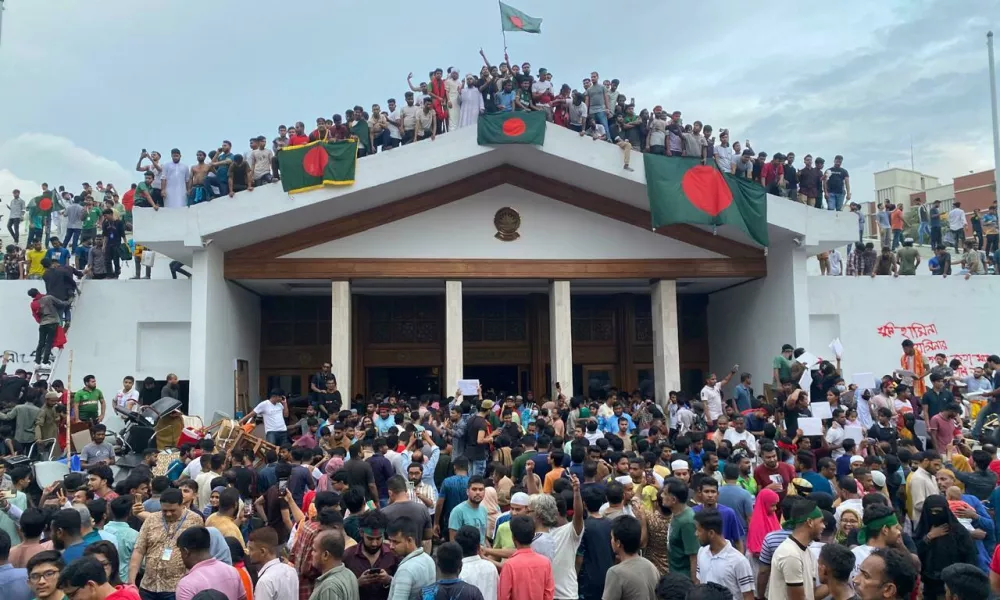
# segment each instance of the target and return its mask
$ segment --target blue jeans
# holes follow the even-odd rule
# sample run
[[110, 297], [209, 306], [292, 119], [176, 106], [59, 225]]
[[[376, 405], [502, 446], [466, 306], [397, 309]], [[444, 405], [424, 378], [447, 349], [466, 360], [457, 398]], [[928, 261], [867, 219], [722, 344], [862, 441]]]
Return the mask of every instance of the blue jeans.
[[841, 211], [844, 205], [845, 195], [844, 193], [828, 193], [827, 196], [828, 210], [835, 211]]
[[219, 188], [220, 196], [224, 196], [228, 194], [229, 190], [228, 185], [228, 179], [221, 178], [215, 173], [211, 173], [207, 175], [205, 180], [208, 188], [215, 187]]
[[924, 242], [924, 238], [925, 234], [930, 239], [931, 233], [929, 222], [920, 222], [918, 228], [918, 244], [923, 246]]
[[891, 249], [894, 251], [901, 245], [902, 241], [903, 230], [892, 229], [892, 240]]
[[279, 447], [284, 444], [288, 441], [287, 432], [281, 431], [273, 431], [265, 433], [265, 440], [269, 443], [273, 444]]
[[470, 475], [474, 476], [478, 475], [483, 477], [485, 474], [487, 461], [485, 459], [481, 460], [476, 460], [472, 461], [471, 470]]
[[63, 241], [63, 247], [70, 247], [70, 242], [72, 239], [72, 252], [75, 253], [78, 247], [81, 233], [82, 229], [67, 229], [65, 237]]
[[976, 422], [972, 429], [971, 434], [974, 438], [978, 439], [981, 433], [983, 427], [988, 417], [994, 414], [1000, 414], [1000, 402], [990, 401], [984, 406], [979, 411]]
[[610, 140], [611, 132], [609, 122], [606, 113], [602, 111], [591, 115], [595, 122], [604, 126], [606, 132], [609, 137], [608, 139]]

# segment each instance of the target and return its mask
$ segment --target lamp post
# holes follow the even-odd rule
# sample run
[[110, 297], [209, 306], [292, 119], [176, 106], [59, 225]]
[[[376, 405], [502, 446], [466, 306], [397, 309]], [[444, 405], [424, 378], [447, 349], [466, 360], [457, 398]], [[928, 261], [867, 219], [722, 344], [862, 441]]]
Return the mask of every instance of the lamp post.
[[987, 42], [989, 62], [989, 69], [991, 100], [994, 164], [994, 188], [995, 198], [1000, 206], [1000, 125], [998, 125], [997, 91], [996, 82], [996, 75], [993, 42], [993, 31], [987, 32]]

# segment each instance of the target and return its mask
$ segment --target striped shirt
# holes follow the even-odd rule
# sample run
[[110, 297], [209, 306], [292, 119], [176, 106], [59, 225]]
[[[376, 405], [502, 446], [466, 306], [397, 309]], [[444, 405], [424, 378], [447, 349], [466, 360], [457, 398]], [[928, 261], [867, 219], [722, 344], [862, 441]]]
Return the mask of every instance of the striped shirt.
[[754, 574], [748, 559], [738, 551], [727, 541], [722, 550], [717, 554], [713, 554], [709, 546], [703, 546], [699, 551], [697, 561], [697, 580], [703, 584], [713, 582], [726, 587], [732, 594], [733, 599], [743, 598], [744, 592], [754, 592]]

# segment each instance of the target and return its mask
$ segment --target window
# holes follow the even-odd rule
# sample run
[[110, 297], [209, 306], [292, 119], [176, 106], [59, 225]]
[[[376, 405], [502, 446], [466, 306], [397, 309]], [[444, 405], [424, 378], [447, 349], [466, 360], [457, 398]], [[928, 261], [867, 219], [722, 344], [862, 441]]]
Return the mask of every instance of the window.
[[262, 343], [267, 346], [309, 346], [329, 344], [329, 338], [331, 330], [331, 301], [329, 296], [274, 296], [261, 298]]
[[612, 301], [607, 297], [579, 296], [573, 296], [571, 306], [571, 332], [573, 341], [588, 342], [613, 342], [615, 338], [614, 333], [614, 311]]
[[527, 314], [525, 298], [482, 297], [468, 296], [463, 298], [463, 338], [465, 342], [525, 342], [527, 338], [526, 314]]
[[440, 343], [443, 326], [441, 319], [441, 310], [443, 297], [433, 296], [420, 297], [370, 297], [370, 342], [380, 344], [405, 343]]

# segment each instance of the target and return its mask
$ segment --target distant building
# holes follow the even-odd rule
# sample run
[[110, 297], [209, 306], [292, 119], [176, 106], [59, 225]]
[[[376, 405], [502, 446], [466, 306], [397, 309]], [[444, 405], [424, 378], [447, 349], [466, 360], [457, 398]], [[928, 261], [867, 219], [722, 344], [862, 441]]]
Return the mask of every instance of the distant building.
[[874, 216], [877, 210], [877, 205], [887, 203], [897, 204], [901, 202], [904, 206], [904, 210], [911, 206], [911, 198], [923, 193], [927, 190], [941, 187], [937, 177], [913, 170], [900, 168], [891, 168], [886, 170], [874, 173], [874, 186], [876, 193], [876, 202], [867, 204], [863, 209], [867, 215], [866, 223], [869, 234], [874, 236], [877, 230]]
[[959, 201], [963, 210], [970, 215], [975, 208], [984, 211], [996, 201], [996, 186], [995, 171], [983, 171], [962, 176], [956, 177], [952, 183], [935, 187], [928, 187], [925, 191], [911, 193], [909, 197], [910, 206], [916, 200], [932, 203], [937, 200], [941, 200], [941, 210], [946, 213], [951, 210], [955, 201]]

